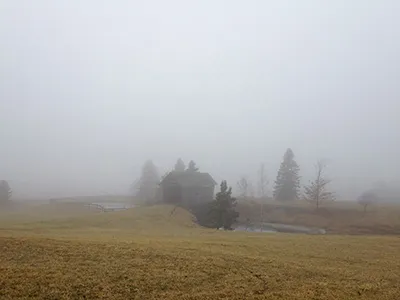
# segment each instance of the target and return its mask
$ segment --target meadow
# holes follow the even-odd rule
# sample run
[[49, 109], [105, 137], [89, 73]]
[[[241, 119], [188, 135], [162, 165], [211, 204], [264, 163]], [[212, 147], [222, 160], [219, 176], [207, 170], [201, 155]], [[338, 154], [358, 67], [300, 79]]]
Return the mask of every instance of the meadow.
[[266, 201], [262, 202], [258, 199], [247, 199], [238, 203], [238, 209], [240, 213], [240, 222], [245, 223], [249, 221], [255, 225], [259, 224], [262, 219], [264, 222], [281, 223], [296, 225], [301, 225], [326, 229], [327, 233], [336, 234], [365, 235], [400, 235], [400, 204], [377, 203], [367, 207], [366, 212], [362, 206], [353, 201], [337, 201], [323, 204], [318, 210], [312, 205], [304, 201], [296, 201], [287, 203], [283, 203], [275, 201]]
[[141, 207], [119, 212], [100, 213], [86, 211], [76, 204], [60, 206], [44, 205], [13, 213], [0, 213], [0, 299], [400, 299], [400, 238], [396, 235], [318, 235], [229, 232], [201, 228], [194, 223], [193, 216], [185, 210], [168, 206]]

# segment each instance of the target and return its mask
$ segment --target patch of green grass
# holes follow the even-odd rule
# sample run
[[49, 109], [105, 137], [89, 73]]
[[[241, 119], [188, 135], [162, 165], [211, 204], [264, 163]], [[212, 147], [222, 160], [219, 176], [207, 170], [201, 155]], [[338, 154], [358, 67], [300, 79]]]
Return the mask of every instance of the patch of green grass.
[[2, 218], [0, 224], [0, 299], [400, 299], [400, 237], [358, 236], [310, 236], [306, 235], [224, 232], [199, 228], [192, 221], [192, 216], [186, 211], [168, 206], [156, 206], [113, 213], [88, 214], [84, 216], [44, 216], [41, 221], [28, 217], [25, 221]]

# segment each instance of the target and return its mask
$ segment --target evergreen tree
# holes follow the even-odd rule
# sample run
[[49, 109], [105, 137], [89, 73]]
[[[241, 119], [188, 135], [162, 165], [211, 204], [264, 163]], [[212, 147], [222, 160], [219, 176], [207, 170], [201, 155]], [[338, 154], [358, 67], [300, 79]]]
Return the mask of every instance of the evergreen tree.
[[196, 164], [192, 159], [189, 163], [187, 170], [187, 171], [196, 172], [200, 169], [196, 167]]
[[226, 230], [232, 230], [232, 226], [236, 221], [239, 215], [235, 210], [236, 202], [236, 198], [232, 197], [232, 188], [227, 186], [227, 181], [222, 181], [220, 188], [220, 192], [217, 193], [216, 198], [212, 203], [211, 208], [211, 212], [212, 218], [214, 225], [214, 227], [219, 228], [223, 228]]
[[299, 198], [299, 190], [300, 186], [299, 167], [294, 159], [294, 155], [293, 151], [289, 148], [284, 155], [283, 161], [280, 166], [275, 183], [274, 192], [273, 194], [275, 199], [279, 201], [291, 201], [295, 200]]
[[1, 180], [0, 183], [0, 205], [2, 204], [6, 204], [10, 200], [12, 195], [12, 191], [7, 181], [3, 180]]
[[149, 161], [146, 161], [142, 168], [141, 176], [137, 184], [138, 188], [138, 191], [137, 196], [144, 199], [149, 200], [153, 200], [155, 197], [158, 187], [160, 180], [160, 178], [156, 167], [152, 161], [148, 160]]
[[176, 171], [185, 171], [186, 166], [185, 165], [185, 164], [181, 158], [179, 158], [176, 163], [174, 169]]

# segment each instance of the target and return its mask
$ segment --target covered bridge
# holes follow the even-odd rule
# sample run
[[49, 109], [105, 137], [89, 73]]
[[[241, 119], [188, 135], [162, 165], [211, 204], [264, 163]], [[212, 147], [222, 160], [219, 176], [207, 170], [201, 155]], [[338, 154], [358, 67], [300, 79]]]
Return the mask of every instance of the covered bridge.
[[162, 191], [164, 203], [177, 204], [187, 207], [193, 206], [198, 204], [210, 202], [214, 196], [214, 190], [216, 183], [209, 173], [205, 173], [190, 171], [171, 171], [160, 183]]

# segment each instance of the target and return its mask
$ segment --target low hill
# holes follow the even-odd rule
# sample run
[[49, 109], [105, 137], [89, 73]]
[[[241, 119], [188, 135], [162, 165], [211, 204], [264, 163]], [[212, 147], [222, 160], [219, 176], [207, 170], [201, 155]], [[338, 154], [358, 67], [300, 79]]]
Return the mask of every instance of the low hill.
[[49, 204], [34, 208], [28, 212], [16, 214], [9, 214], [3, 217], [0, 221], [0, 227], [4, 230], [8, 228], [12, 229], [27, 230], [29, 231], [34, 230], [46, 231], [50, 230], [62, 233], [63, 230], [78, 230], [82, 229], [87, 230], [115, 231], [144, 232], [142, 233], [158, 232], [162, 231], [166, 233], [172, 232], [177, 230], [192, 229], [197, 227], [194, 216], [187, 211], [181, 208], [167, 205], [160, 205], [148, 207], [139, 207], [117, 212], [97, 212], [89, 211], [83, 205], [77, 204], [64, 204], [56, 206]]

